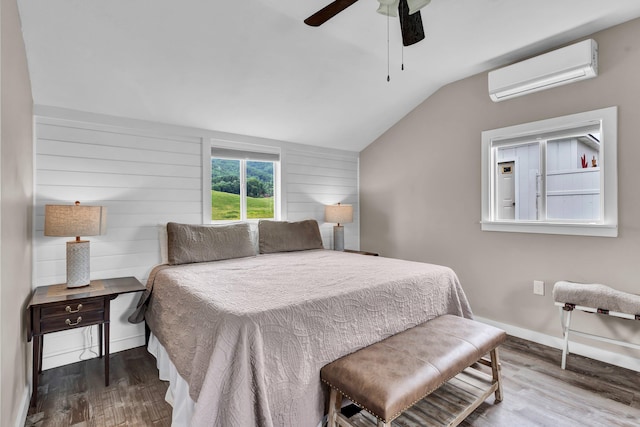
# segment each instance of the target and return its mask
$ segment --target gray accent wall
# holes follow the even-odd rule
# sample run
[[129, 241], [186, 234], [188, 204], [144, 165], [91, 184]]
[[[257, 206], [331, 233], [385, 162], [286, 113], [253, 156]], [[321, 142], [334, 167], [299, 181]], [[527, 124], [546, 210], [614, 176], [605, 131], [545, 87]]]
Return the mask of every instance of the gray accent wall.
[[[457, 272], [476, 316], [507, 326], [511, 332], [556, 345], [561, 334], [558, 310], [553, 304], [552, 285], [559, 280], [605, 284], [626, 292], [640, 293], [640, 20], [635, 20], [592, 35], [599, 45], [600, 75], [596, 78], [497, 103], [492, 102], [488, 96], [486, 72], [455, 82], [440, 89], [362, 152], [360, 159], [361, 248], [387, 256], [450, 266]], [[618, 105], [619, 238], [607, 238], [480, 231], [481, 216], [480, 157], [481, 131], [602, 108]], [[576, 327], [639, 343], [638, 322], [577, 313], [574, 318]], [[624, 358], [640, 371], [640, 352], [583, 340], [587, 347], [607, 351]], [[546, 294], [540, 297], [532, 292], [532, 280], [544, 280]]]

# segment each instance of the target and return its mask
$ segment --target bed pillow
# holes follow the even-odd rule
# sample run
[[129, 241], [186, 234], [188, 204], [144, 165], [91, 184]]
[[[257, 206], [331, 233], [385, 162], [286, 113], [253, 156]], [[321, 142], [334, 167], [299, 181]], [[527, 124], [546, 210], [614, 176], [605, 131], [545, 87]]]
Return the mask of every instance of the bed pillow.
[[281, 252], [297, 251], [313, 249], [323, 249], [323, 245], [318, 224], [316, 220], [307, 220], [296, 222], [275, 221], [261, 220], [258, 225], [259, 231], [259, 252], [263, 254]]
[[158, 235], [160, 250], [160, 264], [168, 264], [168, 246], [167, 225], [163, 223], [157, 226], [158, 230]]
[[172, 265], [212, 261], [253, 256], [257, 255], [250, 236], [250, 229], [248, 224], [244, 223], [221, 226], [215, 226], [180, 224], [171, 222], [167, 224], [168, 246], [168, 262]]

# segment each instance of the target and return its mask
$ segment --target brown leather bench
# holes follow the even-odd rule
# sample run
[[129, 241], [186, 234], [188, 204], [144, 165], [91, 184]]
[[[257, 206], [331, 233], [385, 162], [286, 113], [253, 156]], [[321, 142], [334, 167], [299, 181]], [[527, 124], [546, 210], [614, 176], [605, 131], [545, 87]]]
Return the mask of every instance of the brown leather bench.
[[[323, 367], [321, 371], [321, 380], [330, 386], [328, 427], [355, 425], [340, 412], [343, 396], [374, 416], [363, 411], [359, 416], [378, 426], [390, 426], [391, 422], [405, 414], [408, 418], [413, 406], [418, 415], [411, 415], [415, 424], [415, 416], [427, 417], [429, 425], [458, 425], [490, 395], [495, 392], [495, 402], [503, 400], [497, 347], [506, 339], [506, 333], [500, 329], [471, 320], [451, 315], [444, 315], [395, 335], [343, 357]], [[491, 375], [480, 371], [478, 363], [491, 367]], [[490, 353], [490, 359], [482, 358]], [[442, 396], [434, 396], [440, 391]]]

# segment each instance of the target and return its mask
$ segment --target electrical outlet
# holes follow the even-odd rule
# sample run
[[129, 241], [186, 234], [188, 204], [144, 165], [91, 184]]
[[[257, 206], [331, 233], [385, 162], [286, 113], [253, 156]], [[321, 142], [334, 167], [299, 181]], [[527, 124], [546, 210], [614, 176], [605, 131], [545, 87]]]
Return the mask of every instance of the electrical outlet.
[[537, 295], [543, 295], [545, 294], [544, 281], [533, 280], [533, 293]]

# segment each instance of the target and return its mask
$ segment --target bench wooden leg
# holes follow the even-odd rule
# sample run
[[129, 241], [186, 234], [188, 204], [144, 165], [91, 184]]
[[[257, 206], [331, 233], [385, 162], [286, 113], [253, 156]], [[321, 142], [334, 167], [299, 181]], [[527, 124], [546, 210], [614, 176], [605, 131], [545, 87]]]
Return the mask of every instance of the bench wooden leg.
[[495, 401], [500, 403], [503, 399], [502, 383], [501, 374], [501, 369], [499, 361], [498, 348], [496, 347], [495, 349], [491, 350], [490, 354], [491, 358], [491, 365], [493, 381], [495, 383], [497, 383], [497, 388], [495, 392]]
[[327, 427], [338, 427], [337, 420], [337, 416], [340, 412], [342, 400], [342, 395], [335, 389], [331, 387], [330, 394], [328, 420]]

